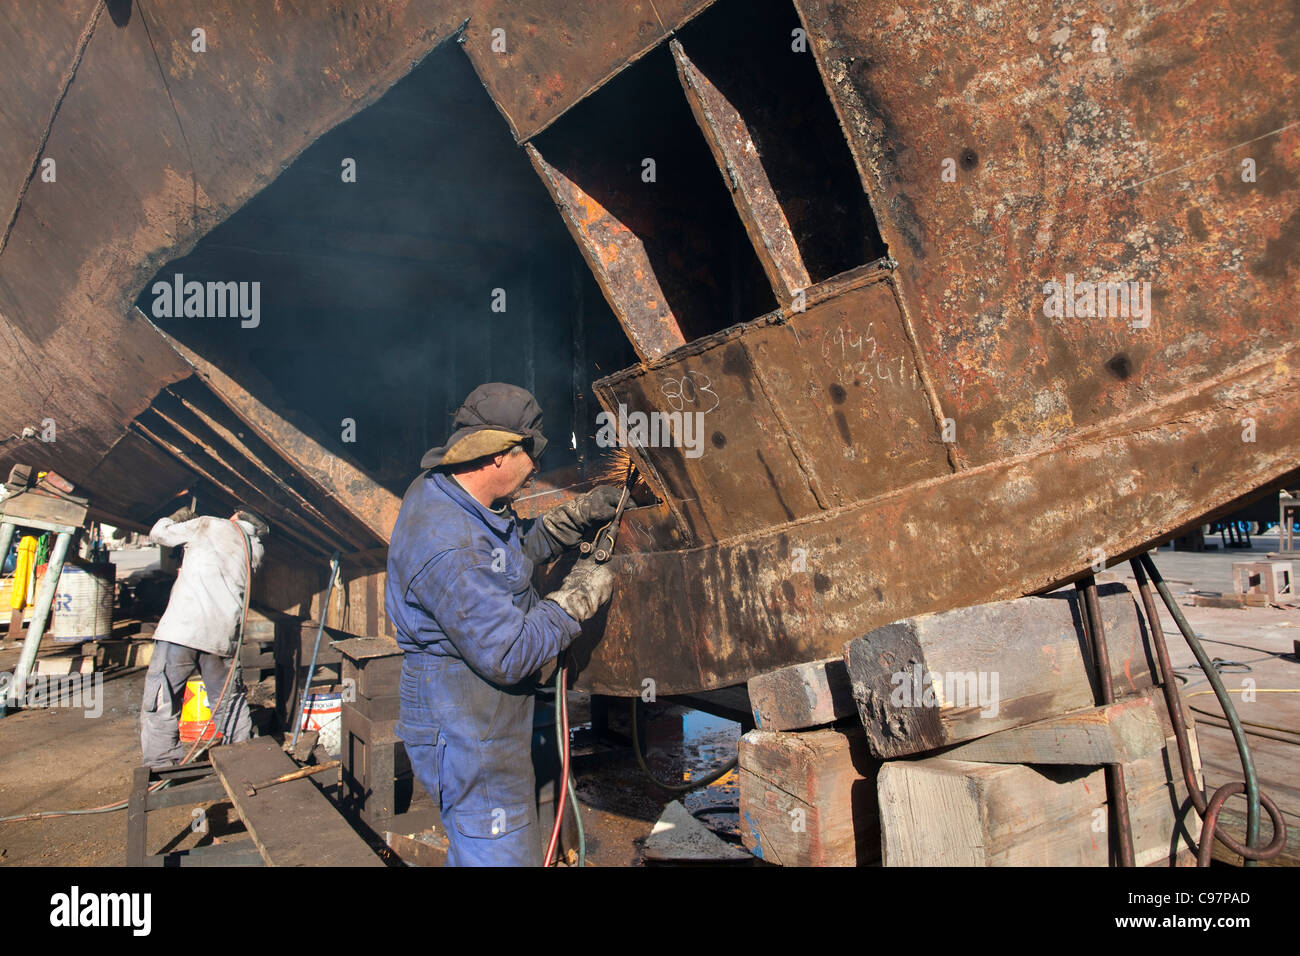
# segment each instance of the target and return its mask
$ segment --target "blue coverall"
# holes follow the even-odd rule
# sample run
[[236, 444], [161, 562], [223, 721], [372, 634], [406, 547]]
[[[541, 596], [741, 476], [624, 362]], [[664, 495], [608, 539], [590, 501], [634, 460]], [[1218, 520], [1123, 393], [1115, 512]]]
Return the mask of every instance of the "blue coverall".
[[579, 635], [581, 626], [553, 601], [541, 600], [530, 583], [535, 564], [553, 559], [560, 549], [545, 533], [540, 522], [519, 519], [509, 508], [497, 513], [479, 503], [448, 475], [431, 470], [414, 481], [404, 497], [388, 551], [386, 609], [404, 653], [397, 734], [404, 742], [415, 775], [438, 802], [451, 847], [446, 865], [541, 865], [542, 857], [531, 752], [534, 700], [531, 676]]

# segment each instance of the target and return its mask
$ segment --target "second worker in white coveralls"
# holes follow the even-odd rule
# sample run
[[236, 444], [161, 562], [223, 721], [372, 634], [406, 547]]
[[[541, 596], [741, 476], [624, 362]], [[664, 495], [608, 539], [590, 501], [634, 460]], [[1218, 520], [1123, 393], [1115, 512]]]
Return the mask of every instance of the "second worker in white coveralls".
[[167, 607], [155, 630], [155, 646], [146, 677], [141, 709], [142, 765], [156, 768], [169, 766], [183, 759], [188, 748], [180, 742], [178, 725], [185, 684], [196, 667], [203, 680], [213, 712], [213, 727], [225, 742], [234, 743], [251, 737], [251, 723], [243, 683], [234, 657], [250, 574], [260, 566], [264, 551], [259, 538], [268, 532], [267, 524], [253, 512], [239, 510], [230, 518], [196, 517], [186, 508], [158, 521], [149, 535], [161, 547], [185, 546], [184, 558]]

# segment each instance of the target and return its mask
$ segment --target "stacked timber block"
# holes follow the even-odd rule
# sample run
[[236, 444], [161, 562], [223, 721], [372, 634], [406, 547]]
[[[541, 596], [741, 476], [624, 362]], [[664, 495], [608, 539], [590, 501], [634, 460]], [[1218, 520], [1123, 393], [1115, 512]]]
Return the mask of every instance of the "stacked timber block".
[[1292, 572], [1292, 561], [1262, 561], [1258, 562], [1232, 562], [1234, 593], [1248, 597], [1258, 597], [1261, 603], [1275, 604], [1293, 602], [1296, 598]]
[[341, 656], [343, 691], [341, 739], [342, 777], [346, 802], [376, 834], [419, 832], [438, 820], [437, 815], [422, 787], [415, 781], [405, 750], [395, 731], [399, 708], [399, 686], [403, 653], [391, 637], [340, 640], [333, 646]]
[[276, 640], [283, 616], [265, 612], [251, 607], [245, 620], [240, 660], [244, 683], [251, 688], [267, 678], [274, 676], [276, 667]]
[[[1190, 842], [1199, 836], [1199, 820], [1190, 807], [1157, 670], [1135, 602], [1120, 584], [1099, 589], [1116, 702], [1099, 708], [1077, 597], [1073, 590], [896, 621], [845, 644], [844, 657], [810, 662], [756, 677], [748, 684], [757, 730], [743, 736], [739, 753], [741, 830], [747, 848], [767, 861], [799, 865], [1108, 865], [1110, 820], [1103, 764], [1124, 766], [1137, 865], [1166, 865], [1186, 858]], [[1193, 762], [1199, 783], [1199, 757], [1188, 719]]]

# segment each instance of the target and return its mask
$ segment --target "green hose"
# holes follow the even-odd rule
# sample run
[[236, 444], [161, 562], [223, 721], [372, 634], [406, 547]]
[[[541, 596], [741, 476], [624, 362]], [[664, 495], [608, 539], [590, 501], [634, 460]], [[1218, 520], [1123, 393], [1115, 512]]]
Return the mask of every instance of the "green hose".
[[[1244, 729], [1216, 668], [1198, 640], [1149, 554], [1143, 554], [1139, 559], [1161, 596], [1210, 683], [1234, 738], [1242, 767], [1248, 804], [1246, 843], [1247, 848], [1256, 848], [1258, 841], [1260, 804], [1258, 778]], [[1256, 861], [1244, 858], [1244, 866], [1254, 866]]]

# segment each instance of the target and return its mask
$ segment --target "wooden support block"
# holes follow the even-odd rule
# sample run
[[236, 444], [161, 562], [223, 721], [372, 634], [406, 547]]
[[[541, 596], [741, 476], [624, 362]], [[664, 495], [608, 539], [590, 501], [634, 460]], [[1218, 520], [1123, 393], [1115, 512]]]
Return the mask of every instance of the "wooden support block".
[[366, 637], [337, 642], [334, 646], [343, 663], [342, 676], [344, 682], [355, 681], [355, 693], [371, 699], [397, 695], [404, 652], [400, 648], [394, 639], [387, 637]]
[[[1109, 864], [1109, 823], [1104, 770], [1098, 767], [974, 763], [944, 756], [885, 762], [877, 778], [883, 859], [885, 866], [1105, 866]], [[1158, 749], [1124, 765], [1136, 863], [1140, 866], [1168, 865], [1200, 838], [1200, 822], [1183, 785], [1172, 735]]]
[[372, 719], [357, 709], [353, 703], [343, 702], [342, 707], [341, 730], [342, 781], [349, 803], [375, 832], [381, 833], [399, 812], [416, 803], [424, 791], [413, 779], [412, 770], [403, 745], [395, 732], [396, 719]]
[[92, 674], [95, 670], [95, 658], [91, 656], [57, 655], [38, 659], [33, 664], [33, 673], [40, 675], [57, 675]]
[[114, 640], [101, 643], [97, 666], [102, 669], [113, 667], [134, 667], [147, 666], [151, 659], [155, 643], [151, 640]]
[[1232, 567], [1235, 593], [1241, 595], [1263, 595], [1270, 603], [1278, 603], [1284, 599], [1294, 599], [1296, 593], [1293, 584], [1292, 565], [1291, 561], [1266, 561], [1262, 562], [1233, 562]]
[[248, 796], [247, 784], [270, 780], [299, 769], [272, 738], [261, 737], [236, 744], [219, 746], [210, 751], [211, 759], [225, 789], [268, 866], [383, 866], [382, 862], [343, 818], [310, 778], [302, 778], [259, 789], [254, 796]]
[[1127, 763], [1158, 750], [1165, 738], [1155, 703], [1145, 695], [1059, 717], [998, 732], [955, 747], [942, 753], [945, 758], [980, 762], [1064, 765], [1093, 765], [1109, 763]]
[[[1093, 668], [1087, 655], [1077, 593], [1071, 590], [910, 618], [877, 629], [845, 644], [845, 657], [857, 710], [873, 754], [885, 758], [921, 753], [1000, 731], [1095, 706]], [[1157, 667], [1140, 625], [1134, 601], [1124, 585], [1114, 584], [1098, 588], [1116, 697], [1131, 696], [1152, 685]]]
[[793, 733], [754, 730], [742, 736], [739, 745], [739, 780], [742, 842], [755, 856], [773, 863], [790, 866], [848, 866], [872, 864], [881, 858], [875, 777], [880, 764], [869, 755], [864, 732], [856, 725]]
[[786, 667], [754, 677], [748, 683], [748, 693], [756, 727], [763, 730], [783, 731], [804, 729], [832, 723], [843, 718], [855, 716], [857, 712], [847, 668], [842, 658], [830, 658]]
[[398, 718], [400, 711], [400, 696], [395, 694], [390, 696], [371, 698], [359, 694], [349, 703], [362, 715], [372, 721], [394, 721]]
[[[316, 662], [318, 667], [324, 664], [341, 664], [341, 655], [335, 643], [335, 637], [340, 633], [328, 627], [321, 629], [318, 621], [301, 621], [299, 638], [300, 644], [300, 666], [305, 668], [310, 665], [314, 650], [316, 650]], [[320, 630], [319, 649], [316, 641], [318, 629]]]

